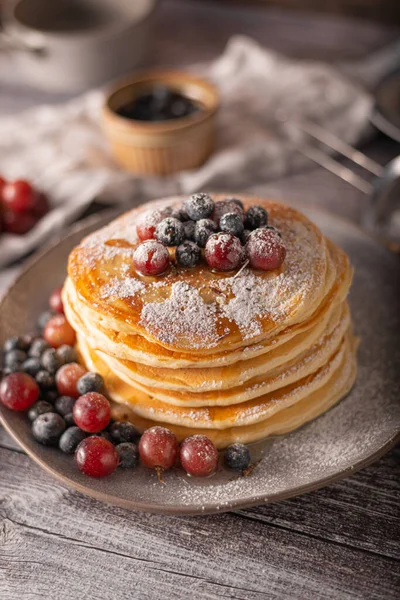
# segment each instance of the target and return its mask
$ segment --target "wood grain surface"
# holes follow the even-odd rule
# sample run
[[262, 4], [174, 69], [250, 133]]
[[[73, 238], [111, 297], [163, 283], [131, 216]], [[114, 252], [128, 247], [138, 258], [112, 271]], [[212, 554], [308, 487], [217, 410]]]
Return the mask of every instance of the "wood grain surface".
[[[175, 517], [132, 512], [97, 502], [60, 485], [29, 459], [0, 426], [0, 600], [158, 600], [227, 598], [245, 600], [278, 599], [310, 600], [321, 599], [397, 600], [400, 596], [400, 448], [394, 450], [373, 465], [347, 479], [312, 493], [280, 503], [206, 517]], [[220, 53], [232, 33], [250, 34], [264, 44], [289, 55], [333, 61], [361, 58], [399, 36], [395, 28], [331, 17], [304, 15], [276, 10], [259, 10], [249, 7], [227, 8], [219, 3], [181, 0], [165, 0], [159, 12], [151, 62], [155, 64], [186, 64], [210, 59]], [[366, 201], [362, 194], [323, 170], [313, 168], [261, 187], [255, 183], [253, 191], [283, 199], [293, 204], [307, 202], [359, 221]], [[0, 114], [12, 113], [40, 102], [55, 102], [65, 99], [28, 89], [5, 57], [0, 54]], [[371, 141], [363, 150], [383, 164], [400, 152], [397, 144], [381, 136]], [[0, 273], [0, 288], [9, 275]]]

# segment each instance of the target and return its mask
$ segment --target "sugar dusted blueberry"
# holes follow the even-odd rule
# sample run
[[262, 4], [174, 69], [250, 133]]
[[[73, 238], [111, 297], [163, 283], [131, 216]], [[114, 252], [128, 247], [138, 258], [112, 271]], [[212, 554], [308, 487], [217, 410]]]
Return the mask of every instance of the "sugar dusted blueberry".
[[226, 466], [230, 469], [235, 470], [243, 470], [247, 469], [250, 464], [251, 460], [251, 456], [248, 447], [243, 444], [239, 443], [234, 443], [227, 448], [224, 455], [224, 462]]
[[231, 200], [227, 199], [227, 200], [220, 201], [215, 203], [214, 210], [210, 218], [215, 222], [218, 227], [220, 226], [220, 220], [222, 216], [228, 213], [233, 213], [238, 214], [244, 221], [244, 214], [242, 208], [236, 203]]
[[104, 385], [104, 381], [101, 375], [97, 373], [92, 372], [88, 372], [79, 379], [77, 386], [78, 391], [81, 395], [85, 394], [89, 392], [98, 392], [102, 389]]
[[244, 230], [243, 222], [241, 216], [236, 213], [226, 213], [220, 217], [220, 227], [221, 231], [233, 234], [237, 237], [241, 236]]
[[55, 349], [49, 348], [44, 351], [40, 359], [43, 369], [47, 371], [53, 375], [61, 366], [61, 362], [57, 353]]
[[178, 264], [187, 267], [193, 267], [197, 265], [200, 261], [201, 257], [201, 250], [198, 245], [194, 241], [186, 240], [176, 248], [176, 259]]
[[54, 412], [54, 408], [53, 407], [49, 402], [42, 400], [41, 400], [37, 402], [32, 406], [31, 406], [28, 412], [28, 419], [32, 422], [40, 415], [49, 412]]
[[68, 414], [72, 413], [74, 405], [76, 401], [75, 399], [69, 396], [59, 396], [56, 400], [54, 405], [56, 412], [62, 415], [63, 417]]
[[195, 227], [195, 222], [191, 220], [189, 220], [185, 222], [184, 221], [183, 226], [185, 239], [194, 241]]
[[109, 430], [112, 440], [115, 444], [119, 444], [125, 442], [136, 442], [140, 435], [136, 429], [133, 424], [128, 421], [116, 421], [110, 426]]
[[32, 433], [35, 439], [40, 443], [44, 445], [51, 446], [57, 445], [60, 437], [66, 427], [64, 419], [59, 414], [52, 412], [48, 412], [38, 416], [33, 422], [32, 427]]
[[74, 454], [75, 451], [80, 442], [86, 438], [87, 438], [88, 434], [76, 426], [71, 426], [66, 429], [62, 434], [59, 440], [59, 447], [61, 451], [67, 454]]
[[23, 362], [27, 359], [27, 353], [21, 350], [15, 349], [6, 353], [4, 357], [4, 366], [12, 368], [16, 366], [21, 366]]
[[29, 356], [31, 357], [40, 358], [46, 349], [50, 348], [50, 346], [48, 342], [42, 338], [38, 338], [33, 341], [29, 351]]
[[195, 225], [194, 240], [200, 248], [204, 248], [206, 244], [208, 239], [213, 233], [217, 232], [218, 228], [214, 221], [210, 219], [202, 219], [197, 221]]
[[35, 379], [41, 390], [45, 392], [46, 391], [54, 388], [55, 386], [55, 380], [54, 376], [47, 371], [43, 369], [36, 374]]
[[184, 203], [184, 209], [191, 220], [197, 221], [208, 218], [213, 211], [214, 207], [214, 203], [212, 199], [208, 194], [204, 193], [197, 193], [188, 198]]
[[254, 230], [258, 228], [266, 226], [268, 222], [268, 216], [267, 212], [263, 207], [259, 206], [251, 206], [246, 213], [245, 218], [245, 228], [250, 230]]
[[42, 368], [41, 364], [39, 359], [31, 357], [24, 361], [22, 365], [22, 370], [32, 376], [35, 377], [36, 375]]
[[235, 204], [243, 211], [244, 211], [244, 207], [243, 203], [240, 199], [234, 198], [227, 198], [226, 200]]
[[155, 232], [155, 236], [159, 241], [168, 246], [176, 246], [180, 244], [184, 239], [184, 229], [182, 224], [177, 218], [168, 217], [162, 221], [158, 224]]
[[139, 453], [136, 444], [129, 442], [125, 442], [115, 446], [119, 456], [119, 467], [126, 469], [134, 469], [137, 465]]
[[56, 352], [60, 362], [60, 366], [71, 363], [77, 361], [77, 353], [74, 347], [69, 345], [65, 344], [57, 348]]

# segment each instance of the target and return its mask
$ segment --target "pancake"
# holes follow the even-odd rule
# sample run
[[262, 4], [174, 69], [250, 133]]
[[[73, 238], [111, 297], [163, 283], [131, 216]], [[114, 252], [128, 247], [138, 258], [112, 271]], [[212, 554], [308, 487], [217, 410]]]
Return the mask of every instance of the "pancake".
[[248, 442], [292, 430], [325, 411], [349, 391], [356, 374], [356, 346], [347, 299], [353, 272], [346, 254], [323, 235], [313, 223], [295, 209], [276, 202], [241, 196], [246, 209], [255, 204], [264, 206], [268, 213], [269, 223], [279, 229], [286, 247], [286, 257], [281, 267], [272, 271], [259, 271], [246, 266], [233, 272], [214, 272], [202, 261], [194, 268], [179, 267], [174, 260], [174, 249], [169, 248], [171, 263], [167, 272], [157, 277], [145, 277], [135, 272], [132, 257], [138, 243], [136, 224], [144, 211], [182, 205], [183, 198], [168, 198], [134, 209], [83, 240], [71, 253], [63, 295], [65, 314], [77, 333], [77, 347], [83, 364], [103, 376], [108, 396], [121, 407], [113, 407], [114, 414], [123, 414], [141, 431], [155, 424], [162, 424], [174, 431], [180, 440], [195, 433], [205, 433], [221, 448], [234, 441]]

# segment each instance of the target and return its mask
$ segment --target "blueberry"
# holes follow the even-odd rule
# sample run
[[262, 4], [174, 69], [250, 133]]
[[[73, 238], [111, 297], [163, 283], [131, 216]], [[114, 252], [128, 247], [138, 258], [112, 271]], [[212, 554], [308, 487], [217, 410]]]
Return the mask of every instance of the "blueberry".
[[208, 239], [212, 234], [217, 232], [218, 228], [215, 222], [210, 219], [202, 219], [197, 221], [195, 225], [194, 240], [200, 247], [205, 247], [206, 243]]
[[251, 231], [247, 229], [244, 229], [240, 238], [243, 245], [245, 245], [246, 244], [251, 233]]
[[70, 413], [72, 413], [74, 405], [76, 401], [75, 399], [69, 396], [61, 396], [56, 399], [54, 406], [56, 411], [56, 412], [60, 414], [64, 417]]
[[47, 323], [52, 317], [56, 315], [55, 311], [48, 310], [48, 311], [43, 312], [39, 317], [38, 322], [37, 320], [37, 325], [40, 331], [43, 331]]
[[68, 345], [61, 345], [56, 351], [61, 366], [65, 364], [68, 364], [72, 362], [78, 362], [78, 358], [76, 350], [72, 346]]
[[163, 220], [157, 225], [155, 233], [155, 237], [164, 244], [168, 246], [176, 246], [180, 244], [184, 239], [184, 231], [182, 223], [175, 218], [168, 217]]
[[225, 464], [229, 469], [238, 470], [243, 470], [247, 468], [250, 464], [251, 460], [250, 452], [248, 448], [244, 444], [238, 443], [234, 443], [227, 448], [224, 455], [224, 460]]
[[168, 217], [174, 218], [180, 221], [181, 222], [187, 221], [189, 218], [187, 214], [183, 209], [175, 207], [168, 207]]
[[67, 414], [63, 417], [67, 427], [75, 426], [75, 422], [73, 417], [73, 413], [72, 412]]
[[101, 390], [104, 385], [104, 381], [101, 375], [97, 373], [88, 372], [79, 379], [77, 385], [77, 389], [80, 395], [85, 394], [89, 392], [97, 392]]
[[33, 342], [29, 351], [29, 356], [31, 357], [40, 358], [46, 349], [50, 348], [50, 346], [47, 341], [42, 338], [38, 338], [33, 341]]
[[43, 353], [40, 360], [43, 368], [50, 373], [53, 374], [60, 368], [61, 364], [60, 360], [55, 349], [51, 348], [47, 348]]
[[138, 457], [138, 449], [135, 443], [125, 442], [117, 445], [116, 449], [119, 455], [119, 466], [126, 469], [133, 468], [137, 467]]
[[59, 447], [64, 453], [69, 454], [73, 454], [77, 447], [80, 442], [87, 437], [87, 433], [82, 430], [76, 426], [71, 426], [64, 431], [61, 436], [59, 440]]
[[38, 416], [33, 422], [32, 427], [32, 433], [35, 439], [42, 444], [51, 446], [53, 445], [57, 445], [59, 439], [66, 427], [64, 419], [59, 414], [51, 412], [47, 412]]
[[31, 336], [16, 336], [8, 339], [5, 341], [3, 348], [4, 353], [8, 353], [13, 350], [17, 350], [26, 351], [28, 350], [32, 340]]
[[194, 240], [195, 226], [195, 222], [191, 220], [189, 220], [183, 223], [184, 235], [186, 240]]
[[114, 443], [114, 441], [111, 436], [109, 432], [105, 430], [103, 431], [95, 434], [98, 436], [103, 438], [112, 443]]
[[220, 227], [221, 231], [231, 233], [236, 236], [240, 237], [244, 230], [242, 219], [239, 214], [233, 213], [227, 213], [222, 215], [220, 219]]
[[54, 378], [48, 371], [44, 370], [40, 370], [36, 375], [35, 377], [36, 381], [43, 392], [51, 389], [55, 387], [55, 380]]
[[186, 240], [176, 248], [176, 257], [177, 263], [183, 266], [190, 267], [194, 267], [199, 263], [201, 256], [201, 251], [198, 245], [194, 241]]
[[213, 211], [214, 207], [214, 203], [212, 199], [208, 194], [203, 193], [199, 193], [193, 195], [184, 202], [184, 209], [191, 220], [198, 221], [202, 219], [205, 219], [210, 216]]
[[27, 354], [23, 351], [18, 349], [14, 349], [5, 354], [4, 359], [4, 363], [5, 367], [13, 368], [17, 366], [21, 366], [23, 362], [27, 359]]
[[228, 201], [233, 203], [240, 207], [242, 210], [243, 212], [244, 210], [244, 206], [242, 201], [238, 199], [234, 198], [227, 198]]
[[59, 392], [58, 394], [57, 390], [51, 389], [47, 391], [46, 392], [45, 397], [48, 402], [54, 405], [59, 396]]
[[54, 412], [53, 406], [50, 403], [43, 400], [41, 400], [32, 405], [28, 412], [28, 417], [30, 421], [34, 421], [39, 415], [44, 414], [50, 412]]
[[126, 421], [117, 421], [110, 427], [109, 431], [112, 439], [114, 443], [119, 444], [125, 442], [135, 442], [140, 435], [135, 428], [130, 422]]
[[42, 369], [41, 364], [39, 359], [31, 357], [24, 361], [22, 365], [23, 371], [34, 377], [35, 377], [37, 373]]
[[251, 206], [248, 210], [245, 216], [245, 229], [253, 230], [267, 225], [268, 221], [268, 215], [266, 211], [263, 207], [259, 206]]
[[21, 372], [23, 369], [22, 364], [19, 364], [19, 363], [12, 366], [4, 368], [3, 371], [3, 377], [15, 372]]

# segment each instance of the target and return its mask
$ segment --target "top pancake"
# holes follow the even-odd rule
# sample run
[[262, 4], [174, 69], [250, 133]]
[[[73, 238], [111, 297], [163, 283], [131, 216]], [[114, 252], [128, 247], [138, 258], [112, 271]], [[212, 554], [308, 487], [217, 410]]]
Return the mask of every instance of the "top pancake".
[[[136, 232], [137, 219], [143, 211], [182, 204], [184, 197], [153, 202], [132, 210], [88, 237], [71, 253], [68, 266], [69, 279], [81, 303], [97, 313], [100, 321], [108, 328], [130, 335], [138, 335], [164, 348], [200, 355], [215, 348], [220, 352], [254, 344], [306, 319], [318, 308], [331, 287], [328, 275], [329, 251], [321, 232], [303, 215], [291, 207], [275, 202], [240, 196], [246, 208], [254, 204], [262, 204], [268, 212], [270, 224], [278, 228], [287, 247], [286, 259], [280, 269], [268, 273], [247, 268], [235, 279], [235, 272], [226, 273], [214, 272], [204, 263], [192, 269], [177, 268], [172, 261], [168, 273], [155, 277], [143, 277], [135, 272], [132, 255], [139, 242]], [[225, 196], [214, 196], [216, 202]]]

